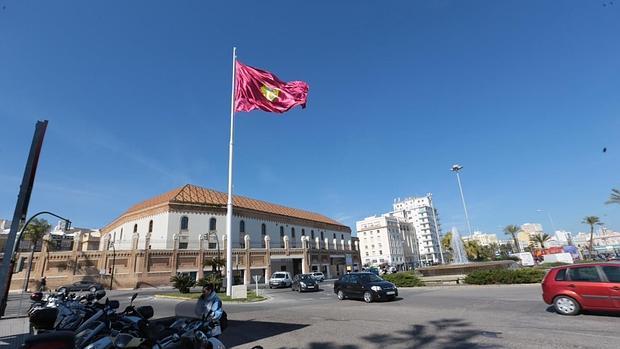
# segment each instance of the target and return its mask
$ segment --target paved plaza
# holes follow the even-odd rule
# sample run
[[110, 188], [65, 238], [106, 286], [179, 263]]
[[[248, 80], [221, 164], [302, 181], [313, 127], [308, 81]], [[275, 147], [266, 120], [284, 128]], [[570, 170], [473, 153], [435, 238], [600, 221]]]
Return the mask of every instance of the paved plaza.
[[[267, 348], [323, 348], [344, 349], [367, 348], [616, 348], [620, 340], [620, 314], [587, 314], [571, 317], [557, 315], [540, 299], [540, 285], [427, 287], [401, 290], [399, 299], [393, 302], [368, 304], [357, 300], [338, 301], [332, 291], [332, 283], [325, 282], [320, 292], [298, 294], [288, 289], [260, 290], [271, 298], [263, 302], [248, 304], [224, 304], [229, 316], [230, 327], [222, 337], [229, 348], [249, 348], [256, 344]], [[156, 298], [157, 290], [143, 290], [136, 303], [155, 305], [157, 318], [193, 315], [193, 302]], [[113, 291], [113, 298], [120, 300], [123, 306], [134, 291]], [[8, 343], [5, 330], [0, 342]]]

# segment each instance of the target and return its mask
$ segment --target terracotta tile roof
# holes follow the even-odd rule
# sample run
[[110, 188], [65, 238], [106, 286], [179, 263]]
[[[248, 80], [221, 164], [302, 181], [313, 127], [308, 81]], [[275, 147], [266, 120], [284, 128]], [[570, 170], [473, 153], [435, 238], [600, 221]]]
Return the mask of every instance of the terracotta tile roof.
[[[123, 215], [124, 216], [157, 206], [171, 203], [200, 205], [222, 207], [226, 207], [228, 195], [225, 193], [193, 185], [188, 184], [180, 188], [175, 189], [137, 204], [128, 209]], [[262, 212], [329, 224], [336, 225], [345, 227], [344, 225], [337, 221], [317, 213], [287, 207], [255, 199], [234, 195], [233, 198], [233, 205], [237, 207]]]

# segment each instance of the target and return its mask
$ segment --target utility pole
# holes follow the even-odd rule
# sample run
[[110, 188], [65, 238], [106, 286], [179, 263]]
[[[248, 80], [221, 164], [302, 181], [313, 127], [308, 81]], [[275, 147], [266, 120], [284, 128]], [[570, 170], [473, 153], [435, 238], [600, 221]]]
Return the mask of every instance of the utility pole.
[[38, 162], [48, 122], [47, 119], [36, 123], [35, 130], [21, 184], [11, 226], [9, 232], [4, 250], [2, 264], [0, 267], [0, 317], [4, 316], [8, 294], [12, 277], [14, 262], [13, 254], [15, 249], [16, 237], [20, 224], [25, 222], [30, 199], [33, 188]]

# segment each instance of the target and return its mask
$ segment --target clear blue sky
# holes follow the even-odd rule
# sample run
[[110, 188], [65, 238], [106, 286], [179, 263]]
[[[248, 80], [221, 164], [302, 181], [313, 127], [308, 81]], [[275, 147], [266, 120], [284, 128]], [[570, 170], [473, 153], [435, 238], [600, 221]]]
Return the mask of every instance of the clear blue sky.
[[388, 211], [394, 198], [433, 192], [445, 228], [465, 226], [456, 180], [449, 167], [455, 162], [464, 165], [462, 178], [473, 227], [490, 233], [506, 225], [539, 222], [548, 230], [548, 219], [536, 209], [549, 210], [557, 227], [575, 231], [588, 229], [579, 222], [585, 215], [598, 215], [611, 228], [620, 230], [620, 206], [604, 205], [612, 187], [620, 187], [620, 3], [603, 7], [603, 1], [419, 1], [293, 2], [215, 2], [193, 1], [30, 1], [0, 0], [0, 217], [11, 218], [36, 119], [50, 120], [29, 212], [46, 209], [70, 217], [77, 226], [102, 227], [134, 203], [187, 183], [226, 191], [232, 46], [236, 44], [241, 62], [274, 72], [283, 80], [306, 80], [310, 86], [308, 107], [280, 115], [256, 112], [238, 114], [236, 125], [235, 193], [323, 213], [353, 227], [359, 218]]

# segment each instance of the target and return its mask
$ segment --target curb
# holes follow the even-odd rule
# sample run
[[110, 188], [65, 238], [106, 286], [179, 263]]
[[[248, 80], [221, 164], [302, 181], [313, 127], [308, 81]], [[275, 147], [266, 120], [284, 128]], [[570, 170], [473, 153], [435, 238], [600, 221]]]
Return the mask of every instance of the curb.
[[[272, 297], [266, 296], [262, 296], [265, 298], [260, 300], [246, 301], [237, 301], [233, 300], [227, 301], [222, 300], [222, 303], [229, 304], [250, 304], [264, 302], [272, 299]], [[196, 301], [197, 299], [186, 298], [182, 297], [166, 295], [154, 295], [155, 298], [166, 299], [170, 299], [182, 301]]]

